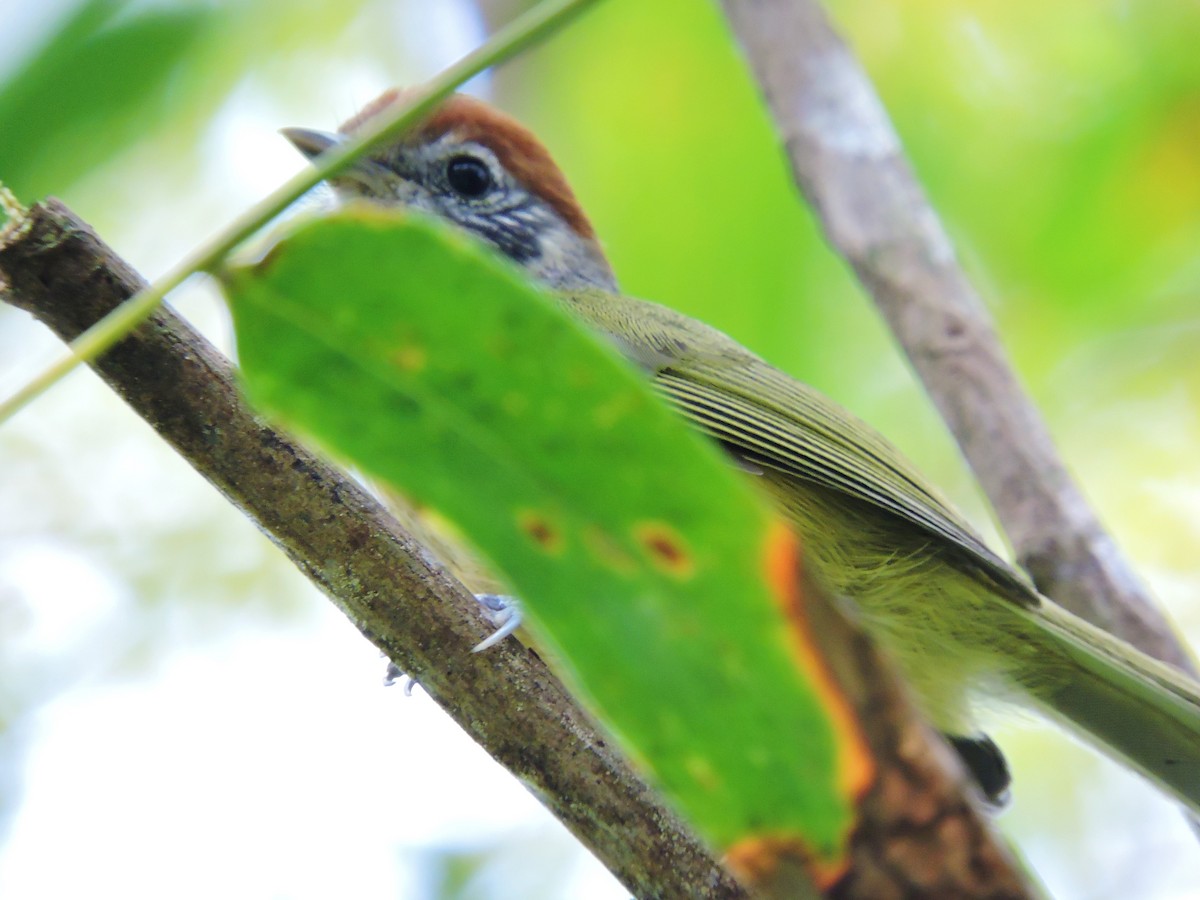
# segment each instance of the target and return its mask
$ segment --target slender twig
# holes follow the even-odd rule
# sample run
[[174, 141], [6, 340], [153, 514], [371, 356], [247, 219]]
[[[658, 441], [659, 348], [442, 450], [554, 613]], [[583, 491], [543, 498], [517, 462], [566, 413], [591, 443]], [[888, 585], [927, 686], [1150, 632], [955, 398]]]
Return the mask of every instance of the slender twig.
[[195, 274], [212, 270], [232, 251], [323, 180], [340, 171], [374, 147], [388, 143], [427, 114], [455, 88], [483, 70], [506, 59], [562, 27], [598, 0], [545, 0], [418, 89], [407, 95], [405, 101], [375, 120], [359, 134], [325, 154], [236, 219], [159, 278], [73, 341], [70, 354], [50, 365], [0, 405], [0, 424], [52, 386], [78, 365], [96, 358], [157, 308], [165, 296]]
[[833, 247], [849, 261], [900, 341], [984, 488], [1025, 569], [1043, 593], [1079, 615], [1164, 661], [1195, 673], [1191, 656], [1140, 584], [1058, 457], [1045, 423], [1013, 373], [987, 311], [956, 260], [952, 245], [916, 178], [872, 84], [816, 0], [723, 0], [725, 11], [765, 95], [786, 146], [797, 183], [816, 212]]

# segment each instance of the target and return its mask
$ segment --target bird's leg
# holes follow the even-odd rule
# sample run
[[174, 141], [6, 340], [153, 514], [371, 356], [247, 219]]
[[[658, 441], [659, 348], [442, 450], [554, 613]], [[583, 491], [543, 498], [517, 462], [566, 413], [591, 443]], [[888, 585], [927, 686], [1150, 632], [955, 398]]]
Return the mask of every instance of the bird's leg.
[[[476, 600], [497, 630], [471, 649], [473, 653], [484, 651], [496, 645], [514, 633], [522, 624], [523, 616], [519, 600], [515, 596], [486, 593], [474, 594]], [[393, 662], [389, 660], [384, 679], [385, 686], [390, 686], [403, 679], [403, 689], [406, 696], [411, 695], [413, 688], [420, 683], [405, 673]]]

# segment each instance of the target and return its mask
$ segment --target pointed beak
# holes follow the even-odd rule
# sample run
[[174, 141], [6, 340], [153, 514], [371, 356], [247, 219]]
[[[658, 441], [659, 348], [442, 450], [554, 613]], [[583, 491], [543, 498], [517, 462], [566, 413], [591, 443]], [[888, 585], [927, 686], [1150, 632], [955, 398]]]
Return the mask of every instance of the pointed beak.
[[309, 161], [315, 158], [325, 151], [342, 143], [344, 139], [341, 135], [301, 128], [282, 128], [279, 132], [294, 145]]
[[[344, 199], [354, 197], [384, 202], [391, 204], [402, 202], [411, 191], [411, 187], [385, 164], [370, 158], [364, 158], [356, 161], [343, 171], [329, 179], [329, 183]], [[349, 139], [345, 135], [301, 128], [284, 128], [279, 130], [311, 163], [324, 153], [336, 149]]]

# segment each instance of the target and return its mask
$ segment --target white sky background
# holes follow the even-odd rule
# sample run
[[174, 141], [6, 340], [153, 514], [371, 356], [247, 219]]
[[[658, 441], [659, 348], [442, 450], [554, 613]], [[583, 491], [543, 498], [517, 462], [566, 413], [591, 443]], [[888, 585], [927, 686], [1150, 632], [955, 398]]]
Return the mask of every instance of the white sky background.
[[[468, 740], [418, 689], [412, 698], [381, 687], [385, 664], [372, 646], [240, 515], [89, 373], [80, 373], [0, 430], [0, 722], [0, 898], [121, 897], [423, 898], [437, 896], [433, 872], [447, 852], [497, 852], [464, 896], [606, 898], [627, 896], [520, 785]], [[279, 92], [279, 76], [250, 72], [217, 114], [204, 140], [199, 168], [176, 169], [135, 151], [74, 193], [79, 212], [103, 211], [103, 236], [144, 273], [152, 277], [304, 164], [275, 130], [288, 124], [330, 129], [387, 85], [420, 80], [479, 41], [482, 28], [468, 0], [376, 0], [337, 45], [362, 41], [395, 45], [392, 56], [291, 60], [297, 84], [312, 85], [316, 69], [324, 90]], [[994, 730], [1016, 763], [1016, 804], [1003, 820], [1057, 896], [1193, 898], [1200, 879], [1200, 850], [1175, 810], [1125, 771], [1041, 728], [1035, 742], [1019, 723]], [[58, 341], [26, 318], [0, 309], [0, 390], [5, 391], [62, 351]], [[0, 59], [12, 60], [53, 6], [31, 0], [0, 0]], [[228, 324], [216, 294], [202, 284], [184, 289], [172, 302], [213, 340], [228, 350]], [[1064, 771], [1096, 781], [1068, 822], [1059, 807]], [[1069, 856], [1053, 838], [1087, 829], [1091, 860]], [[1153, 895], [1145, 890], [1146, 858], [1165, 861], [1153, 871]], [[163, 195], [176, 198], [170, 228], [161, 219]], [[35, 715], [8, 720], [9, 710], [31, 707]], [[124, 183], [130, 190], [114, 199], [111, 186]]]

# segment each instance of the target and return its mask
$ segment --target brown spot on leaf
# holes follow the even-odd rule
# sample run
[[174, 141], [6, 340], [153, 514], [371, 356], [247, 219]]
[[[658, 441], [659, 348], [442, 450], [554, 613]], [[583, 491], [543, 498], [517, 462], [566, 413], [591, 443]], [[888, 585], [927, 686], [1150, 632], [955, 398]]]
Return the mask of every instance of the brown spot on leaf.
[[517, 513], [518, 524], [521, 530], [535, 541], [544, 552], [553, 555], [557, 555], [562, 552], [564, 545], [564, 540], [560, 529], [545, 514], [531, 510], [522, 510]]
[[634, 527], [634, 536], [647, 552], [656, 567], [677, 578], [689, 578], [694, 574], [695, 566], [694, 559], [682, 536], [670, 526], [661, 522], [643, 522]]

